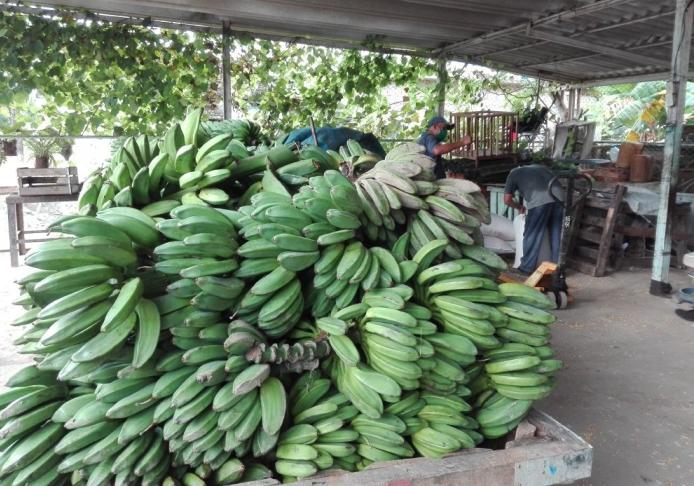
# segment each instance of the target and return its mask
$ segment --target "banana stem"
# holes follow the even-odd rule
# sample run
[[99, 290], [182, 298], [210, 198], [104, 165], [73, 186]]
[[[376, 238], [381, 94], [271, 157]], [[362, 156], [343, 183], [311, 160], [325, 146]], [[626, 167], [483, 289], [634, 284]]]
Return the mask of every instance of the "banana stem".
[[287, 146], [281, 145], [268, 151], [245, 158], [240, 160], [230, 168], [231, 176], [236, 179], [246, 177], [252, 174], [264, 171], [266, 167], [266, 161], [268, 158], [275, 169], [299, 160], [298, 155]]

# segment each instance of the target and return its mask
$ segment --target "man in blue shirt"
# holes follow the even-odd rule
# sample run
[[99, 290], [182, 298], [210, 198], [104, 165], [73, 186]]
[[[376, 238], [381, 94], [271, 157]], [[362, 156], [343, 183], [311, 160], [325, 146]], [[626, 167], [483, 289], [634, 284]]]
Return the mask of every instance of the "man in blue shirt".
[[470, 144], [471, 140], [470, 135], [465, 135], [460, 141], [452, 143], [443, 143], [447, 136], [448, 130], [453, 128], [455, 124], [450, 124], [443, 116], [434, 116], [429, 121], [427, 127], [427, 131], [422, 134], [416, 142], [425, 147], [425, 154], [435, 160], [436, 164], [435, 169], [435, 173], [438, 178], [445, 178], [445, 167], [442, 155], [446, 154]]

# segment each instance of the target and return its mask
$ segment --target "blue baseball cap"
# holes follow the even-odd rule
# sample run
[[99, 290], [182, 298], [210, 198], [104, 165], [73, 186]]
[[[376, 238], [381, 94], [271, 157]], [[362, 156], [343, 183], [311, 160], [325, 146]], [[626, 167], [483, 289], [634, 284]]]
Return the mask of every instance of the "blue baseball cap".
[[428, 122], [427, 127], [430, 128], [435, 125], [443, 123], [446, 127], [444, 128], [451, 129], [456, 125], [450, 123], [442, 116], [433, 116]]

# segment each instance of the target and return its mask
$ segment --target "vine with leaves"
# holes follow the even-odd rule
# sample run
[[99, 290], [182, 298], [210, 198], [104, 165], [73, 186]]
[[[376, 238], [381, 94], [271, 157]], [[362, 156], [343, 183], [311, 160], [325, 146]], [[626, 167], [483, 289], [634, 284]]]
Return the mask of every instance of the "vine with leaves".
[[[265, 127], [283, 131], [306, 125], [312, 116], [317, 125], [346, 125], [366, 131], [373, 131], [379, 136], [398, 136], [408, 134], [421, 125], [422, 112], [435, 107], [435, 85], [421, 81], [436, 74], [436, 66], [432, 60], [420, 58], [355, 50], [343, 50], [236, 37], [233, 42], [232, 57], [233, 102], [240, 111], [251, 114]], [[394, 93], [389, 97], [387, 89], [400, 88], [406, 95], [398, 100]]]
[[[152, 133], [183, 115], [187, 106], [219, 106], [221, 35], [172, 31], [142, 26], [78, 19], [69, 11], [59, 11], [49, 17], [7, 12], [0, 14], [0, 42], [5, 46], [0, 52], [0, 132], [13, 133], [21, 131], [58, 133], [62, 135]], [[232, 96], [235, 109], [262, 125], [266, 133], [281, 132], [308, 125], [311, 116], [317, 125], [348, 126], [388, 138], [415, 137], [436, 108], [437, 94], [436, 61], [429, 59], [361, 50], [344, 50], [256, 39], [243, 35], [232, 38], [231, 55]], [[449, 72], [448, 86], [456, 107], [477, 101], [480, 90], [493, 81], [454, 70]]]
[[[203, 106], [215, 101], [218, 74], [218, 46], [212, 37], [204, 35], [188, 36], [187, 34], [132, 25], [109, 23], [93, 20], [78, 20], [68, 12], [59, 12], [51, 17], [4, 12], [0, 16], [0, 66], [0, 105], [3, 109], [0, 129], [6, 132], [33, 130], [49, 127], [63, 135], [155, 132], [183, 115], [187, 106]], [[39, 98], [38, 103], [30, 97]]]

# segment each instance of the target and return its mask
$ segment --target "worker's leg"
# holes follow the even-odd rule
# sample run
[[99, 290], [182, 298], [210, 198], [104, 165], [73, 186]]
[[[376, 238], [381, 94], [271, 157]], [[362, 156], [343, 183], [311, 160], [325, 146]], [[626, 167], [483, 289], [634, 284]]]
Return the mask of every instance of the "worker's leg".
[[548, 220], [552, 211], [552, 204], [546, 204], [526, 211], [525, 226], [523, 238], [523, 255], [519, 269], [524, 272], [531, 273], [537, 268], [538, 259], [544, 234], [547, 228]]
[[552, 208], [548, 223], [548, 227], [552, 262], [557, 263], [559, 260], [559, 256], [561, 244], [561, 230], [563, 223], [563, 207], [560, 203], [556, 202], [552, 204]]

